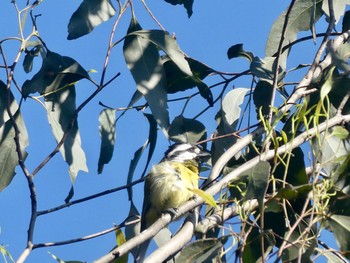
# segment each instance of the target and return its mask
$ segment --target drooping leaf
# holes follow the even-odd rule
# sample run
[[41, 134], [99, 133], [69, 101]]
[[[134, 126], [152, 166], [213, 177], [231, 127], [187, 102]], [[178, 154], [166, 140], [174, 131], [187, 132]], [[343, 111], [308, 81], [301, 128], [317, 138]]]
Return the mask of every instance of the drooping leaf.
[[166, 79], [164, 70], [157, 47], [143, 35], [143, 37], [136, 34], [130, 35], [135, 29], [140, 30], [141, 27], [134, 16], [132, 19], [128, 31], [129, 35], [125, 39], [123, 47], [124, 56], [128, 67], [136, 83], [138, 89], [144, 96], [151, 110], [153, 115], [166, 137], [168, 137], [169, 119], [169, 115], [167, 107]]
[[216, 262], [220, 262], [220, 260], [215, 260], [221, 253], [223, 248], [229, 237], [230, 236], [223, 236], [219, 238], [211, 238], [199, 240], [193, 242], [181, 250], [181, 252], [178, 258], [176, 258], [176, 262], [212, 262], [213, 259], [215, 263]]
[[213, 207], [216, 207], [216, 203], [214, 198], [213, 197], [202, 190], [201, 189], [197, 189], [191, 188], [193, 189], [187, 189], [194, 193], [200, 197], [209, 205]]
[[[69, 166], [69, 173], [72, 183], [74, 183], [77, 175], [80, 170], [83, 171], [88, 172], [85, 154], [81, 146], [81, 140], [77, 121], [75, 118], [76, 102], [76, 94], [74, 85], [70, 87], [54, 92], [49, 95], [45, 96], [45, 103], [47, 110], [48, 118], [52, 131], [57, 143], [61, 141], [66, 130], [70, 127], [70, 129], [63, 144], [60, 148], [60, 151], [64, 159]], [[75, 122], [71, 122], [75, 119]]]
[[[276, 241], [275, 240], [274, 236], [270, 233], [266, 231], [264, 236], [262, 236], [262, 234], [257, 227], [253, 227], [250, 229], [251, 227], [247, 227], [247, 231], [249, 230], [249, 234], [246, 240], [246, 244], [244, 247], [242, 258], [243, 262], [265, 262], [266, 258], [263, 258], [263, 254], [265, 257], [270, 253], [273, 248]], [[262, 252], [262, 239], [264, 242], [264, 255]]]
[[[126, 224], [125, 229], [125, 236], [127, 240], [129, 240], [134, 237], [140, 234], [141, 223], [140, 220], [136, 223], [134, 223], [132, 222], [136, 222], [137, 219], [140, 219], [140, 215], [132, 200], [131, 199], [129, 213], [125, 223]], [[131, 251], [135, 259], [137, 257], [138, 249], [138, 247], [137, 247], [133, 249]]]
[[193, 13], [193, 4], [194, 0], [164, 0], [167, 2], [173, 5], [179, 5], [183, 4], [185, 9], [186, 9], [188, 17], [189, 19]]
[[[250, 69], [254, 76], [258, 77], [261, 80], [268, 81], [266, 82], [272, 83], [274, 77], [274, 73], [276, 69], [276, 58], [274, 57], [265, 57], [264, 59], [257, 57], [255, 57], [250, 65]], [[280, 65], [278, 70], [279, 74], [278, 77], [279, 77], [278, 81], [279, 81], [284, 78], [285, 72], [285, 68]]]
[[237, 44], [232, 46], [228, 49], [227, 54], [228, 58], [230, 59], [238, 57], [242, 57], [247, 59], [250, 63], [251, 61], [252, 63], [254, 56], [252, 52], [246, 52], [243, 48], [243, 44]]
[[100, 112], [99, 119], [100, 126], [99, 127], [100, 134], [101, 138], [101, 142], [100, 153], [98, 164], [98, 174], [102, 173], [104, 165], [105, 164], [109, 163], [113, 155], [115, 141], [116, 139], [116, 135], [115, 124], [116, 120], [115, 111], [114, 109], [105, 109]]
[[259, 203], [260, 207], [262, 207], [264, 202], [264, 198], [267, 190], [271, 168], [269, 163], [264, 161], [260, 161], [257, 165], [243, 173], [241, 176], [247, 176], [248, 178], [248, 183], [246, 195], [245, 194], [244, 200], [255, 199], [257, 199]]
[[[125, 236], [124, 235], [123, 231], [120, 229], [116, 229], [115, 232], [116, 236], [117, 246], [121, 246], [122, 245], [127, 241]], [[112, 260], [111, 263], [127, 263], [128, 261], [128, 257], [129, 253], [125, 254], [120, 257], [118, 257]]]
[[15, 175], [15, 169], [18, 164], [18, 154], [16, 148], [15, 139], [15, 131], [13, 123], [9, 116], [7, 111], [8, 103], [8, 95], [10, 96], [9, 101], [10, 104], [9, 107], [13, 117], [20, 132], [18, 135], [18, 138], [21, 149], [21, 153], [24, 161], [27, 155], [25, 149], [28, 145], [28, 136], [25, 124], [20, 112], [19, 107], [13, 96], [11, 92], [8, 93], [6, 86], [1, 80], [0, 82], [0, 191], [1, 191], [10, 184], [12, 180]]
[[[148, 138], [144, 144], [135, 152], [134, 157], [131, 161], [130, 163], [127, 181], [128, 184], [131, 183], [134, 178], [134, 173], [140, 159], [145, 149], [149, 146], [150, 146], [148, 155], [143, 172], [140, 176], [142, 178], [145, 174], [154, 152], [155, 147], [157, 140], [157, 124], [152, 115], [150, 114], [145, 114], [150, 126], [149, 129], [149, 134]], [[128, 188], [129, 201], [130, 200], [132, 200], [132, 188]]]
[[52, 257], [54, 259], [59, 263], [84, 263], [83, 261], [71, 260], [65, 261], [67, 260], [63, 260], [59, 258], [55, 255], [49, 252], [48, 252]]
[[134, 35], [139, 37], [146, 41], [150, 41], [158, 48], [164, 51], [169, 57], [177, 66], [182, 72], [189, 76], [192, 76], [192, 72], [183, 52], [180, 49], [176, 41], [176, 39], [170, 36], [168, 32], [161, 30], [136, 30], [138, 31], [128, 32], [130, 37]]
[[245, 88], [235, 88], [227, 93], [224, 98], [222, 102], [221, 109], [217, 114], [215, 118], [217, 122], [217, 127], [215, 133], [215, 137], [219, 136], [228, 136], [225, 138], [218, 140], [214, 140], [212, 144], [211, 155], [212, 159], [212, 163], [215, 164], [216, 160], [223, 154], [225, 150], [234, 144], [237, 140], [237, 138], [233, 136], [229, 136], [226, 135], [233, 134], [236, 130], [236, 128], [241, 111], [240, 107], [244, 100], [244, 98], [249, 89]]
[[345, 12], [342, 23], [342, 32], [345, 32], [350, 29], [350, 10], [349, 10]]
[[260, 109], [261, 107], [261, 111], [264, 116], [268, 116], [270, 109], [271, 102], [273, 91], [273, 87], [269, 82], [261, 80], [257, 84], [254, 90], [253, 95], [254, 104], [256, 109], [257, 114], [257, 118], [259, 119], [259, 115]]
[[[297, 34], [302, 31], [312, 30], [314, 25], [323, 14], [321, 6], [324, 1], [320, 0], [313, 1], [307, 0], [297, 0], [289, 14], [288, 20], [288, 24], [285, 33], [282, 47], [292, 42], [297, 39]], [[274, 23], [270, 31], [267, 42], [265, 52], [266, 57], [270, 57], [274, 56], [278, 50], [279, 45], [283, 28], [285, 21], [287, 10], [280, 15]], [[282, 68], [286, 68], [286, 59], [289, 51], [285, 51], [280, 58], [280, 61]]]
[[[345, 6], [350, 4], [350, 1], [348, 0], [338, 0], [333, 2], [333, 10], [335, 22], [338, 23], [340, 20], [341, 16], [343, 16], [346, 8], [347, 7]], [[328, 6], [328, 1], [323, 1], [322, 7], [322, 11], [325, 13], [329, 20], [330, 15], [329, 4]]]
[[326, 173], [330, 175], [336, 168], [340, 164], [344, 162], [344, 160], [350, 151], [350, 141], [346, 139], [344, 140], [340, 139], [336, 136], [333, 136], [331, 132], [328, 132], [320, 134], [319, 138], [315, 138], [312, 142], [313, 149], [319, 154], [320, 158], [318, 161], [323, 164], [323, 168], [325, 169]]
[[195, 143], [206, 138], [206, 129], [204, 125], [200, 122], [196, 120], [186, 118], [181, 115], [175, 118], [171, 124], [169, 129], [169, 133], [170, 139], [174, 142], [186, 142], [194, 144]]
[[26, 50], [26, 54], [23, 63], [23, 67], [25, 72], [28, 73], [32, 71], [33, 63], [35, 57], [39, 55], [40, 51], [40, 50], [42, 47], [42, 45], [38, 45], [36, 46], [30, 50]]
[[85, 78], [89, 79], [90, 78], [86, 70], [78, 63], [73, 59], [69, 57], [59, 55], [59, 54], [49, 51], [47, 51], [46, 56], [43, 57], [43, 62], [41, 68], [38, 73], [35, 74], [31, 80], [26, 80], [23, 85], [22, 90], [22, 94], [25, 99], [29, 94], [33, 93], [38, 92], [45, 95], [70, 85], [81, 79]]
[[222, 110], [224, 114], [225, 119], [228, 123], [229, 125], [233, 125], [235, 121], [237, 121], [240, 116], [241, 110], [240, 105], [243, 103], [246, 93], [250, 90], [246, 88], [235, 88], [227, 93], [224, 98], [222, 102]]
[[91, 32], [95, 27], [108, 20], [115, 15], [116, 12], [110, 0], [83, 0], [83, 1], [76, 11], [75, 11], [70, 19], [68, 26], [68, 35], [67, 39], [70, 40], [78, 38], [87, 34]]
[[350, 71], [350, 66], [348, 62], [350, 55], [350, 44], [348, 43], [342, 43], [335, 51], [329, 44], [329, 52], [331, 55], [334, 63], [337, 67], [340, 70], [346, 72], [344, 73], [349, 73]]
[[349, 216], [337, 215], [331, 215], [328, 221], [329, 226], [335, 237], [337, 243], [340, 249], [344, 253], [347, 258], [350, 258], [348, 251], [350, 251], [350, 238], [349, 240], [350, 232], [350, 218]]
[[332, 130], [331, 136], [335, 136], [340, 139], [343, 140], [349, 137], [349, 131], [343, 127], [338, 125], [339, 126], [334, 126]]
[[196, 87], [198, 88], [201, 96], [208, 101], [209, 105], [212, 106], [213, 104], [213, 97], [210, 89], [202, 80], [215, 70], [202, 63], [194, 59], [187, 57], [186, 58], [193, 74], [194, 75], [190, 76], [181, 71], [177, 65], [167, 56], [163, 56], [162, 60], [166, 75], [167, 83], [167, 93], [174, 93]]

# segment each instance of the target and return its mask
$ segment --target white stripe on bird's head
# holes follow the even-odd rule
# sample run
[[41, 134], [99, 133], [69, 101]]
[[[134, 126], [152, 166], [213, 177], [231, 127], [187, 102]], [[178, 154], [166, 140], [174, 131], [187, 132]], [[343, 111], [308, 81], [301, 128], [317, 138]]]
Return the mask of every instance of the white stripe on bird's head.
[[198, 157], [202, 157], [209, 156], [209, 153], [202, 151], [199, 147], [192, 145], [188, 143], [182, 143], [180, 144], [175, 144], [169, 147], [169, 148], [165, 153], [165, 159], [168, 160], [182, 162], [189, 160], [194, 160], [198, 158]]

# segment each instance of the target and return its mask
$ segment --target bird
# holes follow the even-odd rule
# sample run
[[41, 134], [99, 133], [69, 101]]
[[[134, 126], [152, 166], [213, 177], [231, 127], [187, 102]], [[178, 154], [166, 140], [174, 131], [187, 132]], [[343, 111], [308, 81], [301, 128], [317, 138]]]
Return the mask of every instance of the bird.
[[[181, 205], [195, 196], [191, 189], [198, 189], [199, 175], [200, 166], [201, 162], [210, 156], [210, 154], [202, 150], [197, 146], [189, 143], [177, 143], [170, 146], [164, 154], [163, 159], [157, 164], [153, 166], [145, 178], [144, 191], [144, 198], [141, 219], [141, 232], [145, 230], [153, 224], [161, 215], [164, 211], [175, 211]], [[150, 240], [141, 243], [135, 262], [143, 262]]]

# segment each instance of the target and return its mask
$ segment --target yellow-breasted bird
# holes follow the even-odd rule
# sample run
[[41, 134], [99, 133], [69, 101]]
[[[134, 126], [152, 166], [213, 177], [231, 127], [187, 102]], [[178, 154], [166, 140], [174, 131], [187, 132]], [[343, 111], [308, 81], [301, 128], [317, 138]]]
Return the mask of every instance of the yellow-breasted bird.
[[[209, 153], [202, 151], [199, 147], [186, 143], [181, 143], [170, 146], [161, 162], [151, 168], [151, 170], [145, 178], [144, 193], [144, 198], [141, 221], [141, 232], [153, 224], [161, 215], [164, 211], [178, 207], [196, 195], [189, 189], [198, 189], [199, 173], [200, 165], [202, 158], [209, 157]], [[150, 240], [145, 242], [140, 246], [136, 262], [142, 262], [146, 253]]]

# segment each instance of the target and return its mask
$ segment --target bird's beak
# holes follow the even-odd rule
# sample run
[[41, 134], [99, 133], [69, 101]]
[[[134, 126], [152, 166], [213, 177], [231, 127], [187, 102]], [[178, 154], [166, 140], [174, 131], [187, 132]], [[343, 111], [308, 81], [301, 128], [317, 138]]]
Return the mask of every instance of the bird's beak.
[[198, 154], [198, 158], [199, 156], [203, 161], [207, 161], [210, 157], [212, 155], [208, 152], [201, 150], [202, 151]]

